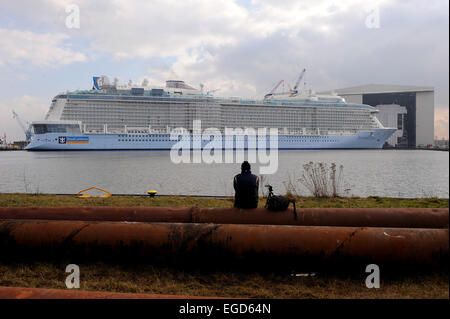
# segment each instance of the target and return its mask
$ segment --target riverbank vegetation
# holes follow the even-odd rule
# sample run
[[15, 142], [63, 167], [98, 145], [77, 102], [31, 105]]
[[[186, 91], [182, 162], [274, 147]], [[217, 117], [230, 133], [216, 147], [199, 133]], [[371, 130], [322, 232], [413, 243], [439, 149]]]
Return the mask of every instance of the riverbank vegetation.
[[[0, 193], [0, 207], [38, 207], [43, 206], [47, 207], [92, 206], [130, 206], [191, 207], [195, 205], [199, 207], [233, 207], [233, 198], [210, 198], [202, 197], [158, 196], [152, 198], [144, 196], [114, 196], [107, 198], [99, 198], [95, 197], [87, 198], [80, 198], [73, 195], [26, 194], [12, 194]], [[311, 208], [315, 207], [348, 208], [356, 207], [367, 208], [387, 208], [391, 207], [396, 208], [449, 208], [449, 199], [428, 198], [406, 199], [383, 197], [370, 197], [366, 198], [352, 197], [304, 197], [291, 195], [296, 201], [298, 207]], [[264, 207], [265, 202], [265, 198], [260, 197], [258, 207]]]
[[[360, 274], [326, 274], [320, 273], [313, 276], [303, 276], [306, 274], [278, 273], [257, 273], [219, 272], [211, 271], [206, 273], [194, 272], [148, 265], [114, 265], [101, 263], [85, 264], [80, 264], [80, 289], [94, 291], [182, 295], [243, 298], [300, 298], [304, 299], [329, 298], [449, 298], [449, 282], [448, 273], [443, 272], [416, 274], [398, 274], [392, 276], [383, 271], [379, 289], [368, 289], [365, 284], [367, 274], [362, 270]], [[53, 288], [66, 289], [65, 279], [68, 274], [64, 271], [66, 265], [40, 262], [28, 264], [0, 263], [0, 286], [16, 286], [34, 288]]]

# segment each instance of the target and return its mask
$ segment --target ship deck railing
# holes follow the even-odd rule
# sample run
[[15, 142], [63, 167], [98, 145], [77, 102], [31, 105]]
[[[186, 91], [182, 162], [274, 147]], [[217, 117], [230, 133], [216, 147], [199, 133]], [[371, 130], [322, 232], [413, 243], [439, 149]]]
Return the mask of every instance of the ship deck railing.
[[[326, 131], [326, 130], [318, 132], [315, 129], [314, 131], [310, 130], [302, 131], [303, 130], [295, 131], [290, 131], [286, 132], [281, 129], [279, 129], [278, 135], [289, 136], [350, 136], [354, 135], [359, 131], [369, 131], [373, 129], [368, 128], [366, 129], [357, 130], [335, 131]], [[184, 134], [180, 131], [164, 130], [153, 130], [149, 131], [144, 129], [142, 130], [110, 130], [106, 131], [98, 130], [83, 130], [82, 134], [112, 134], [110, 135], [117, 134], [144, 135], [153, 134], [172, 134], [170, 133], [179, 134]], [[194, 134], [191, 132], [186, 132], [186, 134]], [[220, 130], [223, 135], [225, 130]], [[244, 133], [243, 135], [249, 135]]]
[[58, 95], [60, 98], [77, 99], [96, 99], [100, 100], [104, 99], [123, 100], [153, 101], [170, 102], [183, 102], [208, 103], [213, 102], [221, 104], [259, 105], [272, 106], [285, 106], [308, 107], [335, 107], [340, 108], [344, 107], [348, 108], [373, 109], [373, 107], [367, 105], [341, 102], [318, 101], [308, 100], [305, 96], [304, 100], [281, 99], [277, 100], [267, 99], [260, 100], [256, 99], [251, 99], [232, 97], [216, 97], [209, 94], [197, 94], [183, 95], [175, 94], [153, 95], [134, 95], [130, 93], [113, 93], [88, 90], [80, 90], [76, 91], [69, 91]]

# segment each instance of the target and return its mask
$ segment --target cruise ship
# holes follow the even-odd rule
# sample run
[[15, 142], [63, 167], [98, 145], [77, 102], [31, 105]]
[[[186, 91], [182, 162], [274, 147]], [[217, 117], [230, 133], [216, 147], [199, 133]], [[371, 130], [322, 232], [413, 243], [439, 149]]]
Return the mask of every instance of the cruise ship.
[[[116, 78], [112, 84], [106, 76], [94, 77], [94, 84], [91, 90], [79, 90], [62, 93], [54, 97], [44, 121], [32, 122], [33, 137], [26, 149], [30, 151], [79, 150], [170, 150], [181, 138], [174, 139], [170, 134], [183, 127], [184, 132], [195, 133], [195, 122], [200, 120], [202, 128], [214, 128], [223, 134], [226, 129], [269, 128], [277, 130], [277, 149], [380, 149], [396, 129], [383, 127], [376, 117], [377, 110], [369, 105], [348, 103], [343, 98], [336, 95], [317, 95], [311, 90], [298, 91], [298, 85], [304, 71], [294, 87], [286, 92], [275, 92], [283, 81], [280, 81], [269, 93], [259, 99], [253, 99], [216, 97], [210, 92], [204, 92], [203, 87], [197, 89], [179, 80], [166, 81], [166, 87], [150, 88], [145, 82], [140, 85], [119, 85]], [[231, 136], [232, 149], [247, 149], [263, 145], [251, 143], [247, 134]], [[217, 135], [205, 136], [190, 134], [189, 141], [190, 148], [204, 147], [217, 138]], [[215, 147], [229, 148], [225, 138]], [[264, 147], [271, 148], [269, 135]]]

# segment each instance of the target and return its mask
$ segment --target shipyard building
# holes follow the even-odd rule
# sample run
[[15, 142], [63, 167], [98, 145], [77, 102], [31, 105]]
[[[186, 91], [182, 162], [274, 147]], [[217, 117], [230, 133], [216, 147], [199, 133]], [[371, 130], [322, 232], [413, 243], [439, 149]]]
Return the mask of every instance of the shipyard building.
[[321, 93], [329, 93], [333, 92], [342, 97], [349, 103], [361, 103], [371, 105], [379, 110], [377, 117], [380, 122], [386, 127], [395, 127], [398, 129], [388, 140], [389, 145], [400, 148], [414, 148], [429, 147], [434, 144], [434, 88], [430, 87], [374, 84], [365, 85], [338, 89]]

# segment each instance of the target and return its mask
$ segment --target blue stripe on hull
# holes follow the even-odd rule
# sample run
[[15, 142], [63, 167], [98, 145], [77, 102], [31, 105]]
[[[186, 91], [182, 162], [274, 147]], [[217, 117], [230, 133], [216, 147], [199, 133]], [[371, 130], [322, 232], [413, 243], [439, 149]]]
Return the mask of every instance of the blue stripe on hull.
[[[48, 134], [35, 135], [33, 141], [25, 148], [30, 151], [79, 150], [170, 150], [177, 141], [170, 141], [170, 134], [80, 134], [56, 133], [46, 133]], [[391, 135], [395, 132], [395, 129], [374, 129], [373, 131], [361, 132], [351, 136], [326, 136], [278, 135], [278, 149], [282, 150], [317, 149], [380, 149]], [[77, 138], [82, 138], [88, 143], [65, 143]], [[244, 136], [244, 149], [248, 149], [247, 139]], [[202, 148], [211, 142], [207, 140], [202, 142]], [[238, 136], [238, 140], [242, 140], [243, 136]], [[268, 149], [271, 143], [266, 143]], [[233, 150], [237, 149], [233, 146]]]

